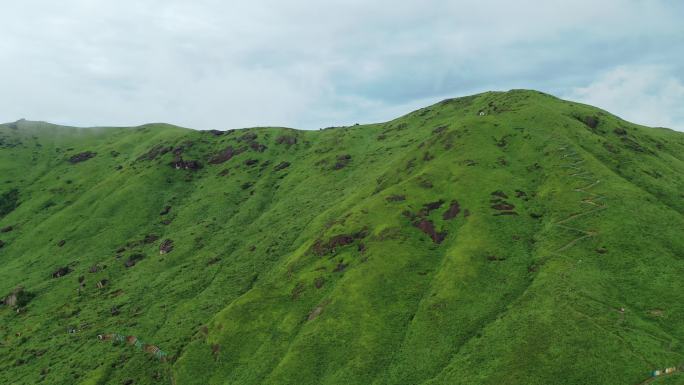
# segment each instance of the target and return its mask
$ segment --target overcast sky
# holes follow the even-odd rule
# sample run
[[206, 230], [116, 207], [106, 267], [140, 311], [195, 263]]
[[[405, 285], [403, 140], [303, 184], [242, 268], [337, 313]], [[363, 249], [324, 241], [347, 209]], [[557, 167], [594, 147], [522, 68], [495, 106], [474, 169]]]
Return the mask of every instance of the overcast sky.
[[491, 90], [529, 88], [596, 105], [637, 123], [684, 130], [684, 2], [680, 0], [515, 0], [289, 0], [196, 0], [188, 1], [166, 0], [23, 0], [2, 2], [0, 9], [0, 122], [24, 118], [77, 126], [130, 125], [161, 121], [200, 129], [223, 129], [262, 125], [275, 125], [309, 129], [387, 120], [442, 99]]

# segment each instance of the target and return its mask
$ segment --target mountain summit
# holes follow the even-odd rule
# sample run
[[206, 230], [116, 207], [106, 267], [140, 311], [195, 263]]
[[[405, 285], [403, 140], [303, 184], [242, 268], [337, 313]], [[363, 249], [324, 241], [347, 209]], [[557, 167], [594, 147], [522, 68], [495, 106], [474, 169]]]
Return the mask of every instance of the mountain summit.
[[446, 100], [386, 123], [303, 131], [285, 128], [197, 131], [164, 124], [125, 128], [77, 129], [24, 120], [0, 126], [0, 338], [0, 384], [371, 384], [380, 385], [419, 384], [565, 384], [636, 385], [661, 369], [664, 383], [679, 377], [672, 369], [684, 364], [684, 133], [632, 124], [602, 110], [533, 91], [513, 90]]

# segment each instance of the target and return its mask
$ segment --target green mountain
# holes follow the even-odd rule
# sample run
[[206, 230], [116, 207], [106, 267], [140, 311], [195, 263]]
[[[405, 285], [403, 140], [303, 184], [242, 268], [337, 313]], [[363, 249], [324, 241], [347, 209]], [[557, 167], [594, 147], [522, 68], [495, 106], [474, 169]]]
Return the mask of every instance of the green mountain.
[[[556, 384], [637, 385], [651, 376], [651, 371], [684, 365], [684, 133], [635, 125], [599, 109], [533, 91], [513, 90], [446, 100], [386, 123], [308, 131], [271, 127], [224, 131], [196, 131], [160, 123], [130, 128], [80, 129], [26, 121], [0, 125], [0, 299], [0, 384], [425, 384]], [[684, 376], [677, 373], [656, 377], [654, 384], [684, 383]]]

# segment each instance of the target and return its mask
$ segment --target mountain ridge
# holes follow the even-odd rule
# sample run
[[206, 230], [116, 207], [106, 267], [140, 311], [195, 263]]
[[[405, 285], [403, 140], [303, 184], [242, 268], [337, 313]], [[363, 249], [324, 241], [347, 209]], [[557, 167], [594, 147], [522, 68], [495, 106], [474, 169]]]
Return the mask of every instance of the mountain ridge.
[[[92, 131], [63, 128], [56, 134], [25, 123], [27, 131], [0, 125], [0, 195], [15, 190], [14, 208], [0, 218], [0, 228], [13, 227], [0, 235], [0, 297], [20, 286], [33, 295], [25, 305], [0, 307], [0, 380], [9, 383], [145, 383], [212, 384], [311, 383], [438, 384], [442, 383], [607, 384], [640, 383], [652, 370], [684, 363], [681, 293], [684, 247], [676, 229], [683, 227], [684, 134], [631, 124], [602, 110], [532, 91], [512, 90], [446, 100], [387, 122], [314, 131], [267, 127], [225, 131], [198, 131], [157, 124]], [[128, 334], [157, 345], [169, 356], [162, 362], [130, 347], [99, 342], [97, 334]], [[609, 203], [599, 212], [580, 215], [604, 203]]]

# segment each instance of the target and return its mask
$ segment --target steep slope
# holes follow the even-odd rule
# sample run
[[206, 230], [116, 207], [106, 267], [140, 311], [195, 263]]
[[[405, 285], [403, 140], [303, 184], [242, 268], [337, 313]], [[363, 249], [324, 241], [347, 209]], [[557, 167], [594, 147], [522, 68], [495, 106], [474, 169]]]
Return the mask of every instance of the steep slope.
[[[684, 198], [684, 134], [635, 125], [595, 108], [561, 100], [533, 91], [516, 90], [447, 100], [387, 123], [311, 131], [271, 128], [200, 132], [157, 123], [134, 128], [77, 129], [24, 121], [0, 127], [0, 297], [17, 291], [17, 303], [0, 307], [0, 383], [16, 384], [203, 384], [639, 384], [652, 370], [684, 364], [684, 281]], [[109, 333], [134, 336], [164, 351], [155, 355], [151, 348], [97, 339]], [[677, 382], [676, 374], [661, 381]]]

